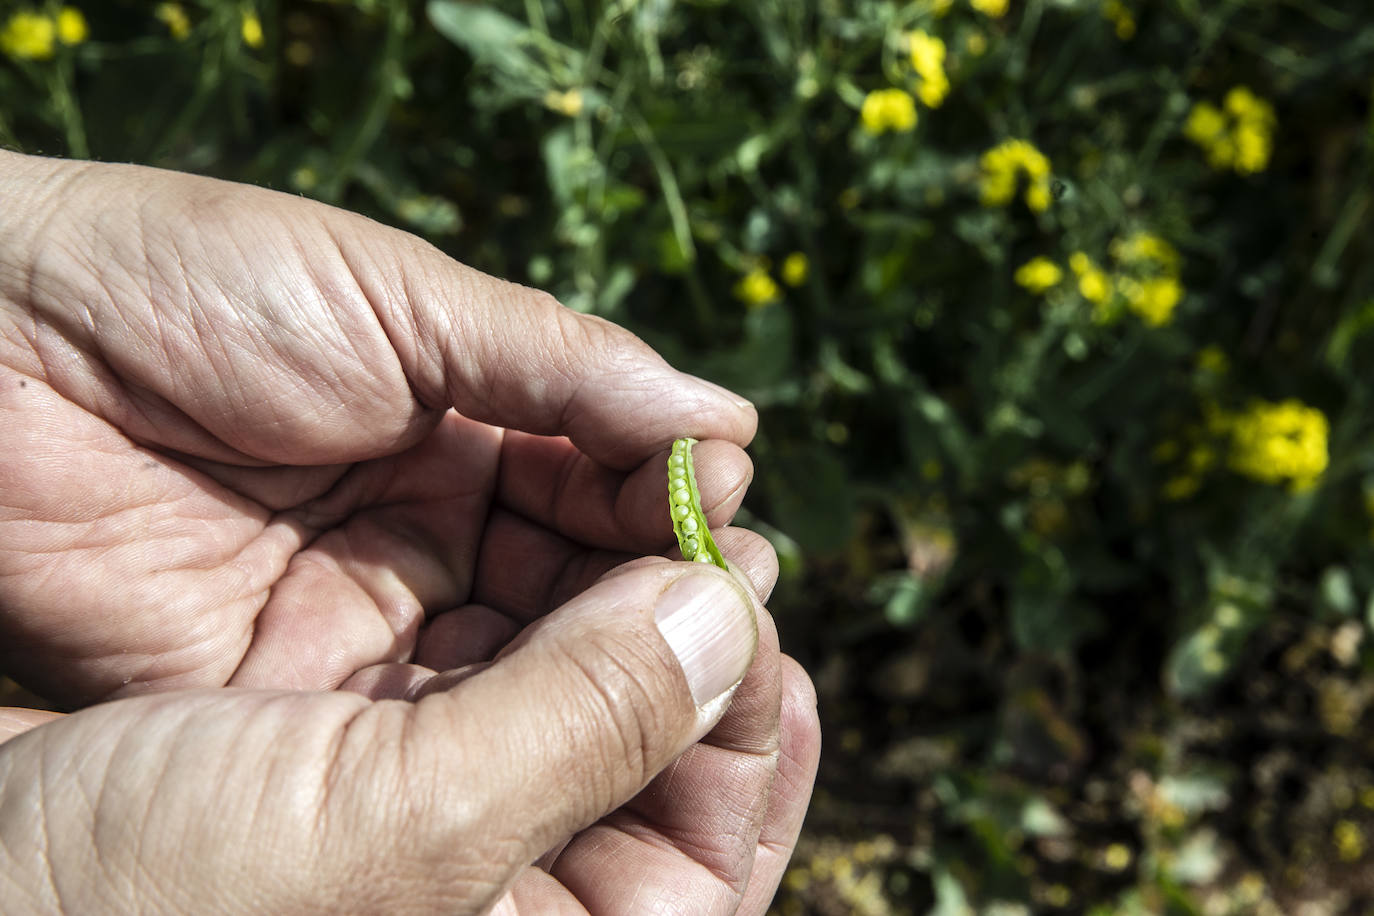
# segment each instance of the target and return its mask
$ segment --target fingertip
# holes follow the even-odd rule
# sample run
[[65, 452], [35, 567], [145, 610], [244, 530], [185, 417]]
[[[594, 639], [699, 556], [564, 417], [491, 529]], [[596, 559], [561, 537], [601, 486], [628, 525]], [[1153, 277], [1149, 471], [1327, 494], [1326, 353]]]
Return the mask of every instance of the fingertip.
[[768, 540], [755, 532], [742, 528], [728, 527], [714, 533], [719, 547], [726, 558], [733, 575], [747, 582], [761, 604], [766, 605], [776, 584], [779, 573], [779, 565], [775, 551]]
[[744, 448], [753, 440], [757, 431], [758, 421], [758, 412], [754, 404], [746, 398], [720, 385], [695, 375], [683, 373], [683, 378], [698, 386], [704, 397], [718, 404], [720, 412], [730, 426], [732, 434], [720, 436]]
[[819, 740], [818, 696], [814, 683], [803, 667], [792, 657], [784, 654], [781, 658], [784, 696], [784, 706], [790, 708], [803, 720], [815, 721], [816, 726], [816, 736]]

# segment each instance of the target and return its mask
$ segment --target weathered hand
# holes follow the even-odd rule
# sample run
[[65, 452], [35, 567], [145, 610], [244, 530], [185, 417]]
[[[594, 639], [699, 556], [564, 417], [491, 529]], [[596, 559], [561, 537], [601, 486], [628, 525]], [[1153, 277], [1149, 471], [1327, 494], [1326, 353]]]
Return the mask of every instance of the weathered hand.
[[[417, 702], [373, 701], [352, 693], [249, 690], [176, 691], [103, 704], [31, 730], [0, 746], [0, 896], [7, 912], [336, 913], [764, 913], [796, 839], [816, 763], [815, 709], [806, 677], [777, 651], [775, 632], [748, 588], [716, 568], [656, 560], [618, 570], [527, 631], [515, 646], [478, 671], [439, 676]], [[697, 744], [752, 656], [757, 613], [759, 653], [720, 724]]]
[[415, 238], [342, 211], [272, 192], [151, 169], [50, 161], [0, 153], [0, 658], [0, 668], [70, 705], [161, 688], [221, 685], [332, 688], [376, 663], [411, 661], [442, 669], [488, 658], [508, 637], [631, 556], [664, 551], [670, 544], [662, 456], [675, 435], [723, 440], [702, 445], [703, 489], [715, 525], [729, 520], [751, 475], [742, 447], [752, 435], [756, 416], [746, 402], [677, 372], [622, 328], [564, 309], [546, 295], [466, 269]]
[[564, 310], [546, 296], [469, 271], [417, 240], [346, 213], [265, 191], [145, 169], [52, 162], [0, 153], [0, 668], [70, 705], [128, 696], [69, 716], [0, 710], [0, 777], [0, 898], [32, 909], [249, 911], [638, 912], [763, 912], [789, 855], [808, 799], [819, 743], [812, 691], [755, 600], [772, 589], [777, 562], [762, 539], [727, 529], [720, 539], [739, 576], [655, 560], [623, 561], [670, 546], [663, 455], [675, 435], [697, 436], [699, 479], [712, 524], [727, 522], [748, 483], [753, 409], [727, 392], [677, 373], [623, 329]]

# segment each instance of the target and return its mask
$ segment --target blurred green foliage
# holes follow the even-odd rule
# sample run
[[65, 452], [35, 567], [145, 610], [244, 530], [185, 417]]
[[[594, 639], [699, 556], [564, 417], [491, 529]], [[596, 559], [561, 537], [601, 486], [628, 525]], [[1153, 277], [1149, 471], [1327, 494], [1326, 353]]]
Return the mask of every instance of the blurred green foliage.
[[568, 305], [628, 325], [677, 364], [739, 390], [761, 407], [756, 479], [743, 519], [775, 540], [786, 573], [774, 602], [789, 647], [817, 674], [830, 743], [807, 837], [777, 903], [779, 913], [1285, 912], [1305, 902], [1325, 913], [1371, 911], [1374, 748], [1364, 736], [1374, 692], [1374, 414], [1368, 377], [1374, 367], [1374, 21], [1364, 0], [586, 0], [84, 3], [81, 35], [60, 4], [0, 2], [0, 142], [27, 151], [133, 161], [207, 173], [310, 195], [416, 231], [474, 267], [552, 290]]

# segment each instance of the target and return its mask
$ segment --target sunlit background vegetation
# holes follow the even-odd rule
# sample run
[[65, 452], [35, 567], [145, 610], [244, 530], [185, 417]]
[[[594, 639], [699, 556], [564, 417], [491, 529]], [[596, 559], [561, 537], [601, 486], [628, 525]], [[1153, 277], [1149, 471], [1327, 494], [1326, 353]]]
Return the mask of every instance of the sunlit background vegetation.
[[827, 741], [818, 791], [801, 847], [775, 904], [777, 914], [1374, 913], [1374, 478], [1374, 11], [1365, 0], [445, 0], [0, 3], [0, 143], [30, 152], [145, 163], [253, 182], [349, 207], [418, 233], [477, 268], [552, 290], [569, 306], [625, 323], [680, 366], [746, 393], [761, 409], [756, 481], [740, 520], [774, 540], [785, 572], [772, 604], [786, 645], [816, 677]]

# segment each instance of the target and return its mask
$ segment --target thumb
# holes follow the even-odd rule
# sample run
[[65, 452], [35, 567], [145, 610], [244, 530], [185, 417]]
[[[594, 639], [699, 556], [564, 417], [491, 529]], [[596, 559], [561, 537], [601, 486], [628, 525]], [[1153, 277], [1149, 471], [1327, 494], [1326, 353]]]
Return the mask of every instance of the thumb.
[[433, 855], [421, 859], [452, 862], [468, 887], [479, 872], [478, 884], [498, 892], [539, 855], [630, 800], [659, 772], [714, 726], [752, 661], [758, 641], [753, 598], [728, 573], [696, 564], [664, 562], [635, 566], [599, 583], [545, 619], [493, 664], [448, 692], [427, 696], [415, 705], [402, 754], [414, 782], [399, 796], [423, 801], [424, 811], [390, 811], [386, 816], [432, 825], [425, 838]]
[[485, 912], [528, 864], [572, 834], [626, 803], [716, 721], [751, 663], [758, 641], [753, 598], [725, 572], [696, 564], [661, 562], [628, 567], [562, 607], [484, 671], [415, 703], [367, 701], [353, 694], [228, 690], [166, 693], [110, 703], [55, 720], [0, 745], [0, 811], [0, 873], [1, 899], [34, 900], [33, 909], [198, 911], [243, 912]]

